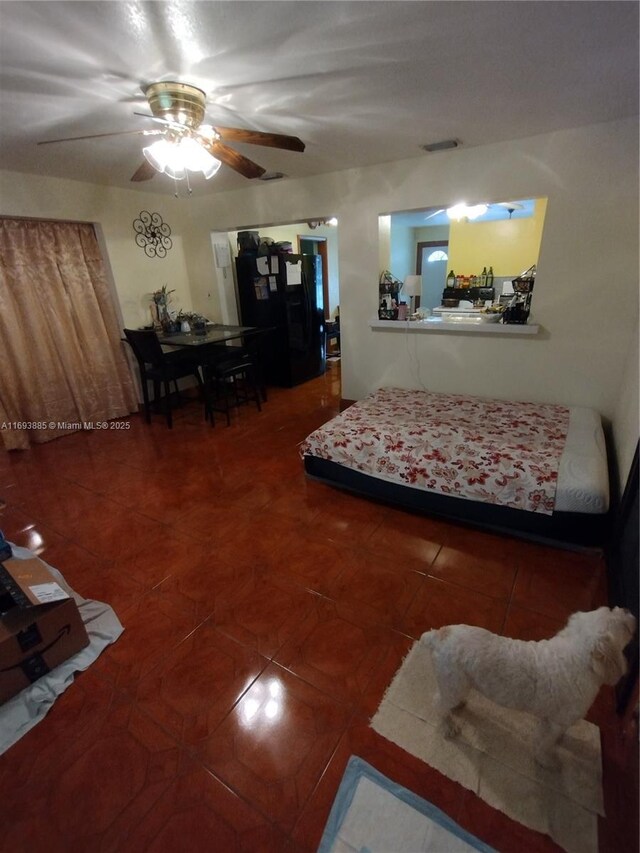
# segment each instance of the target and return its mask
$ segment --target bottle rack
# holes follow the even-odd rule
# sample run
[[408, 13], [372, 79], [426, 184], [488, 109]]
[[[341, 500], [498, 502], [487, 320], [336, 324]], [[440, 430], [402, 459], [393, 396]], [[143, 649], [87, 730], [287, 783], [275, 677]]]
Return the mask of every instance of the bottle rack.
[[[392, 275], [387, 269], [381, 273], [379, 280], [379, 306], [378, 315], [380, 320], [394, 320], [398, 318], [398, 308], [400, 292], [403, 283]], [[386, 301], [386, 307], [382, 306]]]
[[530, 313], [530, 308], [535, 280], [535, 276], [521, 276], [512, 280], [512, 285], [516, 299], [516, 303], [505, 308], [503, 314], [503, 324], [517, 324], [521, 325], [526, 324]]

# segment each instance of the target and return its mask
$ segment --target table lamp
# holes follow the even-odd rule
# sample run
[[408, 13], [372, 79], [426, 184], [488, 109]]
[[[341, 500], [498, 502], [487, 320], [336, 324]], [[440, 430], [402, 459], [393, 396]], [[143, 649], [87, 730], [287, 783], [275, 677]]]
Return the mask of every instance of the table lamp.
[[410, 313], [413, 314], [415, 310], [414, 303], [415, 297], [420, 297], [422, 292], [422, 275], [407, 275], [404, 280], [403, 291], [405, 295], [410, 297]]

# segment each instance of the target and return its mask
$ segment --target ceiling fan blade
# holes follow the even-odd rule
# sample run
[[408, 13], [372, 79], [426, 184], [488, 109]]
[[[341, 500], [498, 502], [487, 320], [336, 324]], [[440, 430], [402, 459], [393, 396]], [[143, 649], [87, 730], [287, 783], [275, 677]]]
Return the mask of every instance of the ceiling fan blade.
[[221, 142], [207, 140], [203, 139], [201, 143], [213, 156], [242, 175], [247, 178], [256, 178], [265, 173], [265, 169]]
[[135, 172], [130, 179], [133, 182], [139, 182], [148, 180], [152, 178], [158, 173], [151, 163], [146, 160], [144, 161]]
[[40, 141], [36, 144], [41, 145], [72, 141], [91, 139], [115, 136], [128, 135], [155, 135], [163, 133], [165, 131], [154, 131], [137, 130], [133, 131], [128, 131], [104, 133], [94, 134], [74, 137]]
[[297, 137], [287, 135], [263, 132], [230, 127], [224, 127], [215, 125], [214, 129], [220, 136], [221, 140], [259, 145], [294, 151], [304, 152], [305, 148], [305, 144]]

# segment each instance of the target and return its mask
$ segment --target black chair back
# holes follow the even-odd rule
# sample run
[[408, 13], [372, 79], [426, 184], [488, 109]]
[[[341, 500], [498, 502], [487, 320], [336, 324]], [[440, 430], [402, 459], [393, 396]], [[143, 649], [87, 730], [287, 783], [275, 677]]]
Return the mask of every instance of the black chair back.
[[128, 342], [129, 343], [138, 362], [142, 364], [160, 365], [164, 360], [164, 353], [154, 330], [138, 330], [124, 329], [124, 333]]

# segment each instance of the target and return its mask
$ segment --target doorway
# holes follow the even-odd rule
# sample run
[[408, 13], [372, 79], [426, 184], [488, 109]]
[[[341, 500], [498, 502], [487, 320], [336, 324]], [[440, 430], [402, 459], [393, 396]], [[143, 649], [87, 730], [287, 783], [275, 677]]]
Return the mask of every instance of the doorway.
[[417, 243], [416, 268], [416, 273], [422, 276], [422, 307], [430, 311], [441, 304], [442, 294], [446, 284], [448, 253], [448, 241], [441, 240], [439, 241], [426, 241]]
[[310, 254], [319, 255], [321, 259], [322, 288], [323, 298], [323, 309], [325, 321], [330, 319], [330, 305], [328, 285], [328, 264], [327, 241], [326, 237], [314, 237], [298, 235], [298, 252], [301, 254]]

